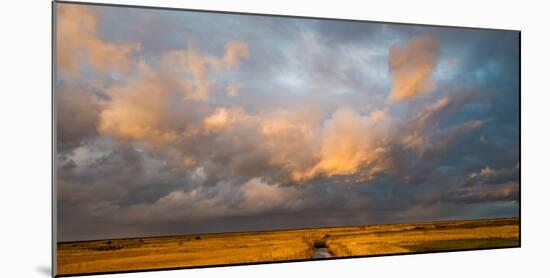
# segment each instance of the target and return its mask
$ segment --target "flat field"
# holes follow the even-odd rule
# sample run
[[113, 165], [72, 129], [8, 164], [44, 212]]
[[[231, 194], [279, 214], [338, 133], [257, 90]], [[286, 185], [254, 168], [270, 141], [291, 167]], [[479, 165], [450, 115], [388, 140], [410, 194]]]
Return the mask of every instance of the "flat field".
[[519, 246], [519, 218], [500, 218], [500, 219], [426, 222], [418, 223], [356, 226], [259, 232], [249, 232], [214, 234], [198, 234], [177, 236], [103, 240], [78, 242], [57, 243], [57, 275], [85, 274], [137, 270], [264, 262], [316, 259], [320, 258], [379, 255], [490, 248]]

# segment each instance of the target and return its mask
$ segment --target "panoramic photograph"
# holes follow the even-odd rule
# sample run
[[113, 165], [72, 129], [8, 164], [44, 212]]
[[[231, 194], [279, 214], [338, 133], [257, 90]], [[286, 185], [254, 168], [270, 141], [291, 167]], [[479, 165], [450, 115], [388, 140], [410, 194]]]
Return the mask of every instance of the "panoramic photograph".
[[57, 276], [354, 257], [520, 247], [520, 127], [519, 32], [515, 31], [358, 21], [54, 2], [54, 195], [55, 272]]

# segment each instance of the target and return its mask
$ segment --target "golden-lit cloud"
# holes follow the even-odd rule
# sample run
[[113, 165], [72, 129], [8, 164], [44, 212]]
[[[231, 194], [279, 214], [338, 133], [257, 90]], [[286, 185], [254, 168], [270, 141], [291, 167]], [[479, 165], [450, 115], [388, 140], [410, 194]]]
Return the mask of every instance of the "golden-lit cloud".
[[269, 160], [270, 166], [282, 169], [292, 178], [295, 173], [301, 173], [314, 165], [318, 161], [320, 143], [318, 126], [320, 117], [319, 111], [316, 107], [302, 108], [303, 109], [284, 110], [280, 110], [264, 115], [259, 115], [258, 126], [264, 141], [262, 147], [266, 149], [270, 155]]
[[224, 66], [228, 68], [232, 68], [238, 65], [240, 61], [244, 58], [248, 58], [250, 55], [248, 45], [242, 42], [236, 41], [231, 41], [225, 44], [225, 53], [223, 57], [223, 62]]
[[[80, 63], [88, 64], [97, 70], [121, 69], [133, 65], [134, 71], [126, 77], [125, 81], [106, 88], [105, 92], [111, 98], [102, 104], [97, 129], [98, 133], [126, 141], [140, 141], [156, 147], [178, 150], [182, 153], [177, 159], [186, 167], [199, 167], [208, 157], [215, 157], [216, 142], [222, 142], [226, 153], [246, 151], [257, 155], [241, 159], [234, 165], [226, 165], [227, 171], [236, 174], [261, 177], [265, 175], [277, 182], [289, 182], [302, 183], [316, 178], [348, 175], [359, 181], [372, 179], [376, 175], [392, 169], [392, 160], [388, 147], [393, 135], [389, 134], [392, 116], [385, 110], [376, 110], [365, 116], [350, 108], [338, 108], [329, 119], [321, 121], [320, 111], [311, 105], [307, 110], [304, 106], [251, 113], [238, 106], [209, 106], [208, 101], [215, 88], [220, 88], [210, 76], [212, 72], [222, 73], [238, 66], [242, 60], [250, 57], [248, 45], [243, 42], [232, 40], [225, 43], [223, 53], [218, 56], [204, 53], [191, 42], [188, 47], [164, 52], [155, 63], [146, 63], [143, 59], [134, 61], [130, 59], [132, 52], [139, 49], [138, 44], [117, 44], [105, 42], [98, 37], [96, 31], [97, 19], [92, 10], [76, 5], [64, 5], [59, 18], [60, 34], [65, 44], [67, 56], [60, 56], [60, 65], [68, 70], [77, 70]], [[405, 47], [394, 46], [390, 52], [390, 65], [394, 77], [393, 100], [399, 100], [411, 97], [427, 89], [428, 78], [435, 67], [439, 46], [435, 40], [426, 37], [412, 38]], [[236, 96], [240, 90], [238, 84], [225, 84], [225, 91], [230, 96]], [[421, 134], [416, 137], [404, 137], [407, 145], [421, 144]], [[209, 142], [210, 147], [192, 149], [203, 142]], [[243, 141], [235, 138], [248, 138]], [[440, 106], [446, 103], [435, 103]]]
[[[142, 68], [143, 61], [132, 56], [140, 51], [140, 44], [135, 42], [109, 42], [101, 38], [97, 32], [98, 17], [94, 9], [81, 5], [66, 4], [58, 5], [56, 38], [57, 46], [56, 58], [58, 67], [61, 72], [78, 73], [82, 66], [88, 66], [97, 71], [101, 72], [127, 70], [138, 68]], [[170, 75], [164, 79], [182, 79], [181, 85], [187, 99], [205, 101], [212, 92], [213, 81], [207, 76], [210, 69], [218, 71], [233, 69], [243, 60], [250, 56], [247, 43], [233, 40], [225, 44], [224, 53], [219, 57], [204, 54], [191, 43], [188, 48], [170, 51], [162, 55], [159, 68], [151, 69], [151, 71], [156, 71], [158, 75]], [[233, 95], [238, 94], [238, 85], [228, 85], [228, 94]], [[181, 73], [187, 73], [191, 75], [192, 79], [182, 77]]]
[[493, 175], [495, 172], [496, 171], [488, 166], [486, 167], [481, 169], [479, 173], [472, 173], [468, 176], [471, 178], [474, 178], [479, 176], [483, 176], [485, 177]]
[[[453, 102], [447, 95], [418, 112], [413, 119], [402, 121], [401, 125], [410, 127], [400, 130], [390, 112], [391, 104], [380, 110], [361, 113], [350, 107], [338, 108], [323, 117], [319, 108], [312, 104], [306, 104], [283, 108], [275, 107], [265, 110], [248, 110], [238, 105], [218, 105], [210, 101], [211, 95], [217, 93], [238, 96], [239, 86], [233, 83], [217, 84], [212, 75], [234, 70], [243, 60], [250, 57], [248, 44], [231, 39], [224, 44], [224, 51], [218, 55], [206, 53], [192, 42], [187, 47], [164, 52], [152, 62], [143, 59], [130, 60], [132, 52], [138, 49], [138, 44], [116, 44], [103, 41], [96, 34], [97, 19], [92, 11], [78, 5], [63, 5], [59, 16], [60, 34], [68, 52], [59, 63], [68, 70], [77, 70], [79, 63], [90, 64], [95, 70], [121, 69], [132, 65], [134, 70], [126, 74], [123, 81], [104, 88], [109, 99], [101, 103], [97, 128], [98, 133], [122, 141], [139, 141], [159, 149], [168, 149], [178, 153], [175, 157], [183, 167], [201, 167], [204, 176], [236, 175], [261, 178], [277, 184], [304, 183], [320, 177], [349, 176], [354, 181], [372, 180], [376, 175], [390, 171], [395, 167], [391, 151], [392, 144], [399, 144], [404, 149], [423, 154], [432, 150], [446, 147], [450, 141], [447, 137], [435, 142], [429, 141], [433, 131], [429, 128]], [[393, 76], [393, 86], [389, 99], [396, 101], [409, 99], [434, 88], [430, 77], [436, 66], [439, 53], [439, 43], [431, 37], [413, 37], [405, 46], [393, 46], [390, 51], [390, 69]], [[473, 122], [445, 130], [452, 135], [475, 129], [481, 124]]]
[[183, 82], [163, 76], [153, 71], [146, 64], [142, 63], [139, 66], [140, 75], [126, 84], [119, 86], [115, 86], [109, 89], [108, 93], [111, 99], [105, 106], [101, 114], [101, 119], [98, 128], [99, 132], [106, 135], [111, 135], [123, 140], [147, 140], [158, 143], [165, 143], [174, 142], [178, 140], [177, 124], [169, 121], [171, 117], [171, 105], [175, 104], [169, 100], [177, 100], [177, 93], [183, 86], [183, 89], [190, 87], [187, 83]]
[[95, 70], [102, 72], [110, 70], [121, 70], [128, 69], [132, 64], [132, 53], [140, 49], [140, 44], [131, 42], [125, 43], [110, 43], [103, 40], [98, 35], [96, 30], [98, 23], [98, 19], [93, 9], [82, 5], [65, 4], [63, 5], [56, 5], [57, 9], [57, 24], [56, 37], [57, 46], [56, 56], [58, 69], [62, 71], [74, 73], [79, 72], [79, 66], [83, 63], [89, 65]]
[[328, 176], [342, 174], [351, 174], [355, 172], [361, 164], [368, 159], [368, 155], [367, 151], [370, 139], [367, 133], [367, 120], [351, 109], [343, 108], [334, 113], [332, 119], [326, 122], [323, 131], [323, 135], [321, 153], [321, 160], [315, 169], [328, 175]]
[[423, 37], [414, 37], [408, 41], [406, 45], [398, 45], [394, 46], [390, 49], [389, 66], [393, 80], [389, 99], [392, 101], [401, 101], [406, 100], [427, 92], [432, 91], [436, 88], [436, 84], [429, 78], [436, 68], [440, 50], [440, 46], [438, 41], [431, 37], [425, 36]]
[[191, 74], [193, 78], [192, 82], [189, 83], [189, 90], [185, 91], [189, 99], [198, 100], [206, 100], [210, 94], [212, 81], [208, 77], [208, 70], [217, 60], [212, 57], [204, 56], [193, 46], [191, 46], [187, 49], [183, 49], [170, 52], [164, 55], [163, 60], [163, 64], [168, 75], [169, 74], [173, 74], [179, 72], [186, 72]]
[[218, 131], [224, 129], [228, 127], [234, 123], [239, 120], [239, 118], [243, 116], [243, 110], [239, 108], [233, 108], [218, 107], [211, 115], [207, 116], [204, 120], [204, 129], [208, 132], [214, 131]]
[[340, 108], [333, 114], [331, 118], [324, 123], [321, 138], [321, 144], [319, 154], [320, 158], [317, 164], [304, 172], [293, 172], [293, 178], [298, 181], [307, 180], [319, 176], [352, 175], [362, 172], [358, 180], [366, 180], [370, 179], [375, 175], [390, 169], [392, 164], [388, 162], [386, 155], [387, 150], [381, 144], [384, 140], [384, 128], [385, 130], [388, 118], [384, 111], [375, 111], [367, 116], [362, 116], [350, 108]]
[[426, 138], [418, 132], [414, 132], [411, 134], [405, 135], [402, 140], [402, 144], [405, 150], [414, 150], [422, 148], [426, 143]]
[[434, 120], [437, 120], [440, 115], [445, 108], [448, 107], [451, 102], [450, 97], [445, 96], [432, 103], [417, 113], [416, 117], [416, 121], [419, 127], [426, 127], [426, 125], [432, 124]]
[[[172, 51], [164, 55], [162, 62], [166, 69], [177, 72], [185, 72], [190, 73], [193, 77], [192, 88], [187, 95], [188, 99], [203, 101], [207, 99], [211, 93], [214, 81], [209, 78], [208, 73], [208, 69], [219, 71], [231, 69], [237, 66], [241, 59], [249, 57], [248, 47], [245, 43], [236, 41], [231, 41], [226, 44], [225, 51], [222, 57], [218, 57], [210, 55], [202, 54], [192, 43], [187, 49], [183, 49]], [[236, 95], [238, 88], [233, 85], [229, 85], [227, 93]]]
[[[111, 135], [121, 139], [130, 140], [144, 140], [156, 143], [167, 143], [174, 144], [195, 131], [190, 128], [190, 122], [195, 115], [190, 115], [185, 111], [178, 110], [181, 106], [190, 101], [206, 101], [211, 93], [213, 83], [208, 74], [209, 69], [216, 70], [225, 70], [218, 65], [225, 62], [223, 57], [230, 55], [234, 64], [241, 56], [234, 54], [226, 54], [235, 52], [234, 47], [228, 48], [222, 58], [201, 53], [192, 44], [189, 48], [171, 51], [164, 54], [160, 60], [160, 64], [153, 67], [142, 61], [135, 64], [137, 75], [122, 84], [113, 86], [107, 89], [107, 94], [111, 97], [111, 101], [107, 103], [101, 114], [101, 121], [98, 129], [102, 134]], [[229, 113], [222, 109], [205, 121], [205, 128], [209, 131], [230, 123]], [[246, 45], [242, 43], [236, 43], [241, 50]]]
[[517, 62], [517, 34], [429, 27], [420, 36], [417, 28], [327, 21], [317, 25], [258, 17], [239, 17], [60, 3], [56, 7], [56, 78], [55, 82], [57, 191], [60, 203], [58, 238], [63, 241], [237, 231], [416, 221], [421, 218], [498, 217], [516, 214], [519, 189], [517, 110]]

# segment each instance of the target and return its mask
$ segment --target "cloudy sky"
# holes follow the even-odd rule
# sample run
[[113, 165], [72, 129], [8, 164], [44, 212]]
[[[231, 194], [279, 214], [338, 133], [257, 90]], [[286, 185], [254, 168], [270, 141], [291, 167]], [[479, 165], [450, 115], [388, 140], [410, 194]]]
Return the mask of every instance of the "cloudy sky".
[[58, 237], [59, 241], [236, 231], [262, 230], [452, 219], [466, 219], [517, 216], [519, 187], [519, 123], [518, 36], [517, 32], [225, 14], [83, 5], [57, 3], [56, 75], [57, 173]]

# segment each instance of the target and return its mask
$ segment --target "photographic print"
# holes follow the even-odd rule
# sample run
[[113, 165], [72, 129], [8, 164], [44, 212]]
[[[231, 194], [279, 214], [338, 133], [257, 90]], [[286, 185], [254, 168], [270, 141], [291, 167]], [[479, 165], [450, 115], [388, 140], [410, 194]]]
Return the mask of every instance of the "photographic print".
[[66, 2], [53, 2], [54, 116], [54, 274], [59, 276], [279, 262], [318, 260], [354, 257], [520, 247], [520, 31], [268, 15]]

